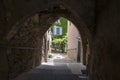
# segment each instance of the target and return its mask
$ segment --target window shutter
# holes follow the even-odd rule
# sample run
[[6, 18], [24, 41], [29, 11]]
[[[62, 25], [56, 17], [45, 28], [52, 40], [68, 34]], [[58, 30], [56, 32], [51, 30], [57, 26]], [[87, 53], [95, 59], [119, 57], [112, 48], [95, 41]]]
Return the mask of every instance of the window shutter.
[[59, 27], [55, 26], [53, 31], [54, 35], [62, 35], [62, 27]]

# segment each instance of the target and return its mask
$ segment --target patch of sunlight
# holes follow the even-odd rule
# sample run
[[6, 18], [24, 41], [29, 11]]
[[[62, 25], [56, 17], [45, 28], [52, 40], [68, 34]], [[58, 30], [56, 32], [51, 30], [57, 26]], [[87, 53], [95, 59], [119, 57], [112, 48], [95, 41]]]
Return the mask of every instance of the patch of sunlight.
[[54, 63], [52, 62], [46, 62], [48, 63], [44, 62], [41, 64], [44, 65], [54, 66]]
[[57, 54], [57, 55], [52, 58], [55, 59], [62, 59], [66, 57], [59, 54]]
[[[52, 57], [50, 58], [48, 58], [48, 62], [44, 62], [40, 63], [43, 65], [56, 66], [54, 65], [59, 63], [60, 65], [59, 61], [63, 60], [66, 56], [59, 54], [52, 54], [51, 52]], [[54, 62], [54, 60], [58, 60], [58, 62]], [[64, 63], [63, 61], [62, 63]]]

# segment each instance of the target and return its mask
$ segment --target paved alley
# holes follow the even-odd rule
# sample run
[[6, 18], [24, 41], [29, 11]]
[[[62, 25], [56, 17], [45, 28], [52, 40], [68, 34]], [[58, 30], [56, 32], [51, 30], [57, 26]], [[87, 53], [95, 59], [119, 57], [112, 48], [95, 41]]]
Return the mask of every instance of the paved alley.
[[[75, 63], [75, 62], [69, 59], [64, 55], [65, 56], [57, 54], [53, 56], [54, 57], [50, 59], [49, 58], [47, 63], [43, 62], [42, 65], [41, 65], [34, 69], [19, 76], [15, 79], [13, 80], [82, 80], [84, 79], [80, 79], [79, 75], [82, 74], [81, 71], [81, 69], [85, 69], [85, 65], [84, 67], [83, 65], [79, 63]], [[86, 80], [85, 78], [84, 80]]]

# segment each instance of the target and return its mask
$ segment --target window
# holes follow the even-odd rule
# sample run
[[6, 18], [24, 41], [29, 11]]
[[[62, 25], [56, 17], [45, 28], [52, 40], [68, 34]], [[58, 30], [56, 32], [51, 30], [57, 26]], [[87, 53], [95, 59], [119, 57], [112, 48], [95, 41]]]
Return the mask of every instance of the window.
[[62, 35], [62, 27], [55, 26], [54, 29], [54, 35]]
[[56, 34], [60, 34], [60, 28], [56, 28]]

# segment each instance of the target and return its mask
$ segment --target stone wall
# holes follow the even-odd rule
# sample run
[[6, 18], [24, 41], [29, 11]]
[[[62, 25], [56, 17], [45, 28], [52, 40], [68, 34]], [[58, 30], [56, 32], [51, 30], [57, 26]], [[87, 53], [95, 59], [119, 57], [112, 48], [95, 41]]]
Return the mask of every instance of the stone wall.
[[[41, 62], [41, 57], [42, 57], [41, 53], [42, 53], [41, 51], [42, 47], [41, 49], [42, 43], [42, 38], [46, 31], [49, 27], [49, 24], [50, 26], [52, 21], [52, 23], [58, 18], [54, 17], [49, 18], [49, 16], [47, 15], [39, 16], [41, 15], [37, 13], [37, 14], [34, 15], [30, 17], [22, 24], [18, 26], [17, 25], [17, 29], [18, 30], [14, 31], [14, 26], [11, 32], [9, 34], [9, 38], [7, 37], [9, 39], [7, 43], [8, 43], [7, 48], [7, 55], [6, 53], [9, 68], [8, 71], [8, 78], [11, 79], [12, 79], [24, 72], [34, 68], [37, 66], [39, 66]], [[46, 24], [43, 22], [48, 21]], [[45, 27], [43, 28], [40, 27]], [[40, 20], [41, 19], [43, 20]]]
[[[36, 20], [36, 16], [34, 16], [30, 18], [21, 26], [20, 27], [20, 28], [16, 33], [10, 40], [9, 43], [10, 41], [9, 48], [9, 53], [7, 53], [8, 60], [9, 72], [9, 78], [11, 79], [17, 76], [23, 72], [28, 71], [33, 68], [34, 68], [40, 64], [41, 62], [41, 41], [42, 43], [41, 39], [42, 35], [41, 35], [39, 30], [40, 30], [38, 26], [39, 26], [38, 20]], [[38, 15], [37, 18], [39, 18]]]
[[[9, 70], [7, 56], [6, 57], [7, 49], [8, 48], [4, 48], [0, 47], [0, 79], [3, 80], [8, 80], [8, 70]], [[3, 53], [5, 54], [2, 54]]]
[[89, 63], [91, 68], [90, 69], [90, 80], [120, 80], [120, 4], [119, 6], [120, 1], [118, 0], [102, 0], [97, 0], [97, 4], [96, 9], [97, 7], [96, 14], [96, 35], [94, 36], [93, 43], [93, 53], [91, 55], [91, 62]]

